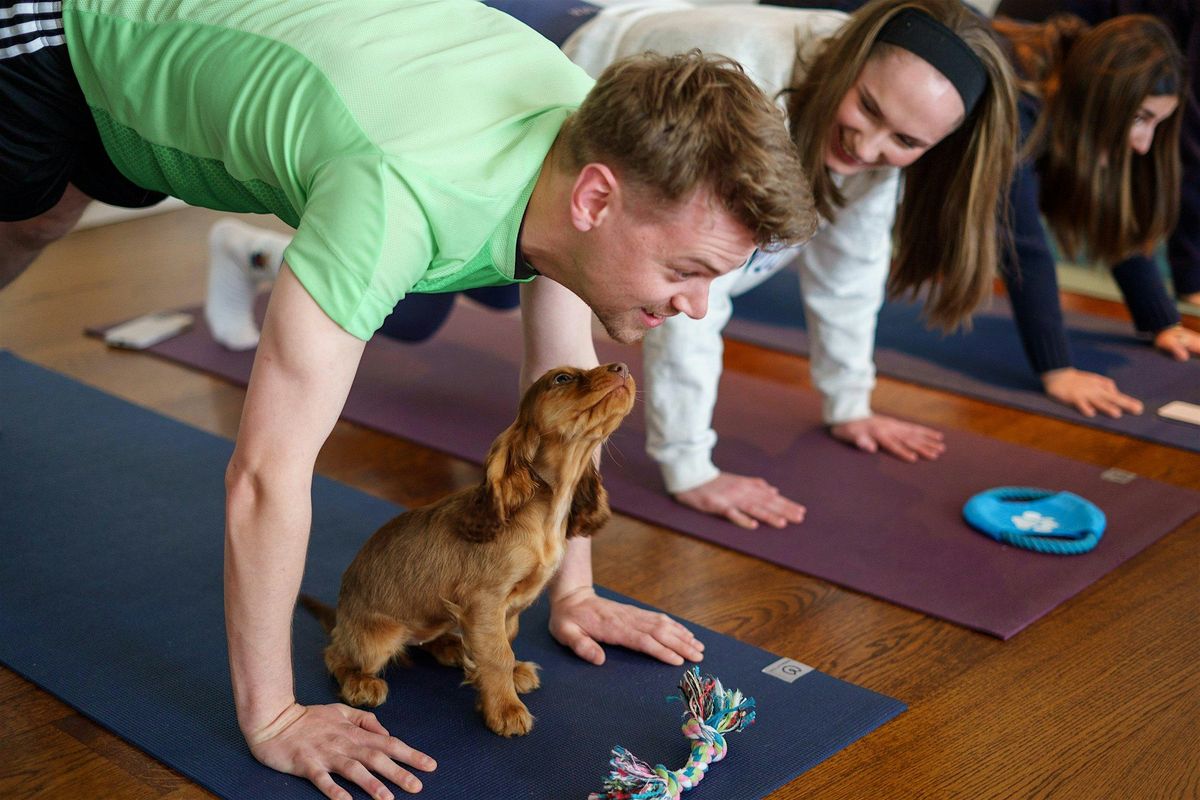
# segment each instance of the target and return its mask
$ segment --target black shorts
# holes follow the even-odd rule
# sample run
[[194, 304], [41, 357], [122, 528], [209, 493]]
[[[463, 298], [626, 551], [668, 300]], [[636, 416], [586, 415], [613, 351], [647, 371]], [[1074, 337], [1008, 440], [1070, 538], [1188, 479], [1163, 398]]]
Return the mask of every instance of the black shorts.
[[91, 197], [113, 205], [134, 208], [146, 207], [161, 201], [165, 195], [138, 187], [121, 174], [107, 156], [94, 121], [72, 69], [63, 36], [60, 3], [0, 0], [0, 221], [16, 221], [38, 216], [50, 209], [60, 200], [69, 182]]

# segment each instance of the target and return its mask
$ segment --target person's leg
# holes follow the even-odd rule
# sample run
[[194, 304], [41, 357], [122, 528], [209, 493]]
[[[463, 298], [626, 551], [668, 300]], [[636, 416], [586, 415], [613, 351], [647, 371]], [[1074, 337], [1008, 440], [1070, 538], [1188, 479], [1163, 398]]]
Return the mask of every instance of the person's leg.
[[0, 52], [0, 287], [12, 282], [49, 244], [71, 231], [92, 198], [116, 205], [145, 206], [163, 196], [133, 185], [113, 166], [104, 149], [91, 112], [76, 79], [64, 41], [60, 3], [15, 3], [11, 0], [0, 0], [0, 15], [8, 35]]
[[62, 197], [49, 211], [29, 219], [17, 221], [0, 221], [0, 289], [10, 283], [32, 263], [47, 245], [61, 238], [73, 228], [92, 199], [69, 183]]
[[520, 302], [519, 284], [508, 284], [508, 285], [484, 287], [469, 289], [464, 291], [465, 296], [487, 307], [499, 310], [506, 310], [518, 307]]
[[[385, 320], [378, 333], [390, 338], [410, 343], [417, 343], [429, 339], [442, 327], [452, 310], [457, 293], [436, 294], [410, 294], [395, 306], [394, 310]], [[519, 284], [511, 284], [502, 286], [484, 287], [466, 290], [461, 293], [472, 300], [490, 308], [501, 310], [516, 308], [520, 303]]]
[[440, 294], [410, 294], [397, 304], [376, 333], [389, 338], [410, 343], [417, 343], [427, 340], [437, 332], [451, 312], [457, 293], [444, 293]]

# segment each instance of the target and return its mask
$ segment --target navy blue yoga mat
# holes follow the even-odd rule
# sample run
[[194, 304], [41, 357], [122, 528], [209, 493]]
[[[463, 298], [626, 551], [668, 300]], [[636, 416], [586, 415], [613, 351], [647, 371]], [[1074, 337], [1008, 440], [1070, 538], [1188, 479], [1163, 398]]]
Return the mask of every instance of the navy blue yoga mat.
[[[900, 302], [886, 303], [880, 314], [876, 340], [876, 366], [881, 374], [984, 400], [1185, 449], [1200, 452], [1200, 427], [1157, 417], [1156, 410], [1174, 399], [1200, 404], [1200, 358], [1180, 364], [1134, 337], [1131, 323], [1068, 312], [1065, 316], [1076, 367], [1112, 377], [1123, 390], [1143, 401], [1145, 413], [1114, 420], [1100, 414], [1090, 419], [1048, 398], [1026, 360], [1006, 298], [994, 298], [990, 308], [975, 314], [973, 331], [946, 336], [925, 328], [919, 317], [920, 305]], [[725, 332], [729, 337], [803, 355], [809, 354], [796, 273], [786, 269], [747, 294], [735, 299], [734, 317]]]
[[[319, 798], [308, 782], [270, 771], [253, 760], [237, 731], [230, 694], [222, 611], [223, 472], [232, 444], [0, 352], [0, 492], [0, 661], [135, 745], [224, 798]], [[674, 692], [682, 670], [612, 647], [605, 667], [589, 667], [552, 641], [546, 630], [547, 608], [543, 602], [526, 613], [515, 648], [518, 656], [543, 665], [543, 687], [525, 698], [538, 721], [529, 737], [505, 741], [487, 731], [473, 709], [474, 690], [460, 686], [461, 674], [421, 658], [413, 668], [389, 671], [392, 695], [377, 713], [391, 731], [440, 760], [420, 797], [432, 800], [582, 798], [600, 788], [611, 746], [622, 744], [645, 759], [680, 767], [688, 752], [678, 728], [680, 705], [663, 701]], [[707, 644], [704, 669], [757, 698], [760, 720], [730, 741], [730, 753], [692, 794], [698, 799], [739, 800], [764, 796], [903, 711], [903, 703], [814, 671], [790, 683], [762, 671], [778, 660], [773, 654], [694, 626]], [[396, 506], [320, 477], [314, 485], [314, 519], [304, 589], [327, 599], [335, 598], [341, 572], [370, 532], [397, 512]], [[302, 702], [333, 702], [335, 689], [320, 660], [325, 637], [316, 623], [301, 612], [294, 628], [297, 694]]]

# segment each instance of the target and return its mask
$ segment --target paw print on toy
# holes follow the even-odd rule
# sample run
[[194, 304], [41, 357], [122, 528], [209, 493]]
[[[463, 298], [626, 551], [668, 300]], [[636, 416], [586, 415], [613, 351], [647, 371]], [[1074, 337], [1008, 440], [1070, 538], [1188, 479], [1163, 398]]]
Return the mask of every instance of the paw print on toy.
[[1032, 531], [1038, 533], [1049, 533], [1059, 528], [1059, 522], [1053, 517], [1043, 515], [1037, 511], [1027, 510], [1021, 514], [1012, 516], [1011, 521], [1016, 528], [1022, 531]]

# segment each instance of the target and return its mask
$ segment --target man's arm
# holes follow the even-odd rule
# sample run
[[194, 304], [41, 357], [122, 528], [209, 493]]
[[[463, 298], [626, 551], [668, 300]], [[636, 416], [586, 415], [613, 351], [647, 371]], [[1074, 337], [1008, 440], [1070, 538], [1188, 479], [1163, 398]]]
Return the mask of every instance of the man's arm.
[[335, 773], [361, 786], [377, 799], [393, 796], [374, 774], [385, 777], [408, 791], [419, 791], [421, 782], [395, 762], [432, 770], [434, 761], [390, 736], [371, 713], [340, 705], [304, 707], [295, 702], [290, 637], [294, 605], [302, 576], [311, 520], [311, 483], [316, 457], [341, 412], [365, 344], [341, 329], [323, 313], [285, 264], [274, 287], [245, 402], [237, 443], [226, 475], [225, 606], [231, 671], [239, 724], [255, 757], [274, 769], [308, 778], [328, 797], [349, 800], [351, 796], [332, 780]]
[[[602, 664], [605, 656], [600, 642], [616, 644], [647, 653], [667, 663], [682, 664], [684, 659], [700, 661], [704, 646], [683, 626], [664, 614], [651, 612], [598, 597], [593, 588], [590, 539], [580, 537], [569, 540], [563, 562], [550, 587], [552, 610], [550, 628], [556, 639], [570, 648], [581, 658], [595, 664]], [[540, 277], [522, 287], [522, 310], [524, 349], [521, 388], [525, 388], [548, 369], [565, 364], [583, 367], [595, 366], [598, 362], [591, 337], [591, 313], [585, 303], [567, 289], [545, 277]]]

